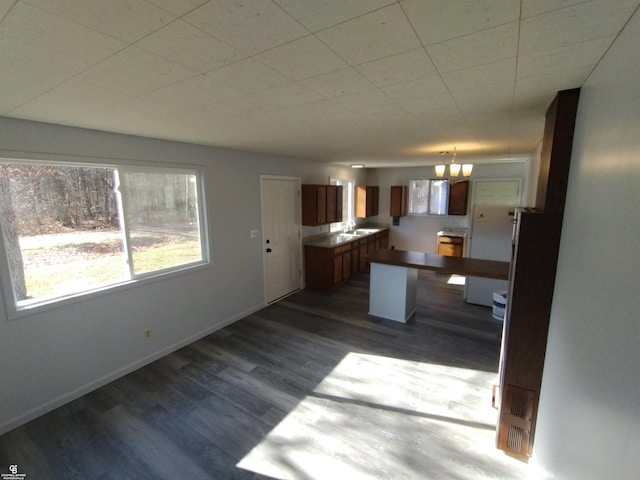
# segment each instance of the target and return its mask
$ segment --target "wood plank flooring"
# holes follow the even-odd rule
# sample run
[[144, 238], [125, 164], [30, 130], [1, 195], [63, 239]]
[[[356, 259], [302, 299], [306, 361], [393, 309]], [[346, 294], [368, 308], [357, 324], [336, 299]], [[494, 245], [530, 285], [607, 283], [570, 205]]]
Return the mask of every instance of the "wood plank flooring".
[[407, 325], [368, 316], [368, 276], [363, 275], [329, 294], [305, 289], [201, 340], [0, 437], [0, 472], [16, 463], [28, 479], [310, 479], [526, 479], [527, 467], [494, 449], [497, 412], [491, 408], [491, 387], [497, 380], [501, 324], [491, 318], [491, 309], [463, 303], [461, 286], [447, 285], [448, 275], [419, 272], [418, 311]]

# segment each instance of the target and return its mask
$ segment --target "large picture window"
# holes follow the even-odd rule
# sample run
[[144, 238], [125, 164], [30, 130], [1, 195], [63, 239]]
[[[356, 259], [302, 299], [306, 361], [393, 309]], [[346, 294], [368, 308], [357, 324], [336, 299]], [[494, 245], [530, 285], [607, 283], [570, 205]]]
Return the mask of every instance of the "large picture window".
[[447, 208], [449, 189], [449, 183], [445, 180], [423, 179], [410, 179], [409, 206], [409, 213], [415, 215], [447, 215]]
[[18, 310], [152, 275], [169, 272], [204, 263], [207, 259], [202, 223], [201, 185], [199, 172], [195, 169], [78, 165], [2, 161], [0, 165], [0, 221], [12, 292]]

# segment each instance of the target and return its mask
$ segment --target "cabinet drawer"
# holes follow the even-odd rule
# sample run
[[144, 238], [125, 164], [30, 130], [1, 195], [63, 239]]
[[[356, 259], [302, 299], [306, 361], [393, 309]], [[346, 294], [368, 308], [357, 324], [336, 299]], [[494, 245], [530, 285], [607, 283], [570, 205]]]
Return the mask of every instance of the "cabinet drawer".
[[462, 246], [460, 245], [448, 243], [438, 243], [437, 253], [440, 255], [458, 257], [462, 257]]
[[336, 255], [341, 254], [343, 253], [351, 250], [351, 243], [336, 247], [333, 250], [333, 254]]
[[441, 244], [447, 244], [462, 245], [463, 243], [463, 239], [462, 237], [440, 236], [438, 238], [438, 243]]

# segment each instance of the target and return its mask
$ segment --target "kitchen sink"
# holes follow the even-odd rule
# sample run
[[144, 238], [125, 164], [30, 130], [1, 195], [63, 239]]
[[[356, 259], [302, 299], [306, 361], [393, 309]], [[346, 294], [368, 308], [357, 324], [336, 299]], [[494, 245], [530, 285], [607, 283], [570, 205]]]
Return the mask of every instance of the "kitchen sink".
[[335, 237], [336, 239], [336, 241], [341, 242], [349, 240], [351, 240], [356, 237], [359, 236], [354, 233], [340, 233]]
[[377, 228], [359, 228], [354, 231], [354, 234], [358, 236], [367, 235], [377, 232], [381, 230]]

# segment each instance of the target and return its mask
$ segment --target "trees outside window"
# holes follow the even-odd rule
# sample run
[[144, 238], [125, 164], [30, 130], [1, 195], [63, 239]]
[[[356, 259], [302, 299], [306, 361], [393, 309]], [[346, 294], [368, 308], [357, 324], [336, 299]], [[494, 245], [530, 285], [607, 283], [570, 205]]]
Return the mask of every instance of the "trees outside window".
[[117, 284], [204, 263], [207, 259], [203, 232], [200, 176], [198, 171], [179, 168], [148, 168], [21, 162], [0, 162], [0, 214], [4, 247], [15, 306], [17, 310]]
[[449, 189], [449, 183], [445, 180], [423, 179], [410, 179], [409, 204], [409, 213], [415, 215], [447, 215], [447, 208]]

